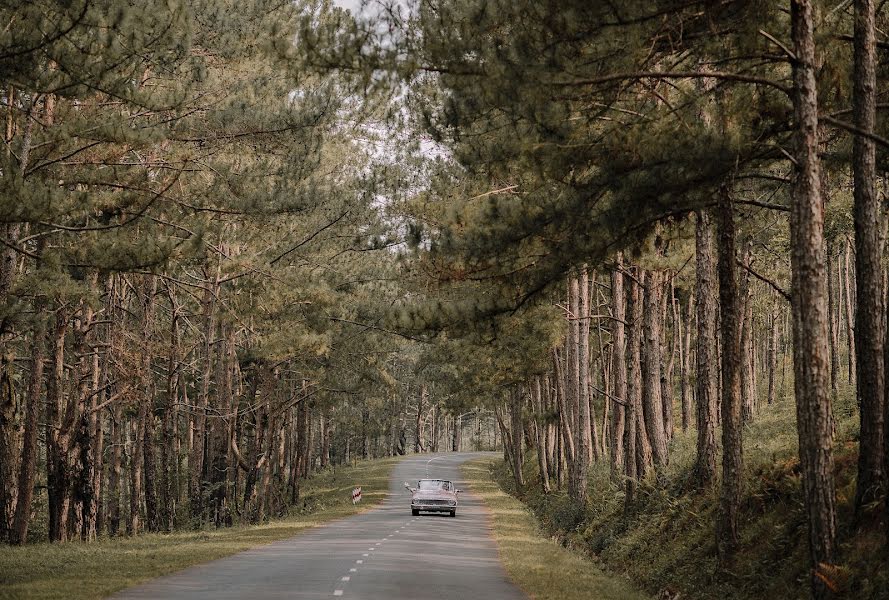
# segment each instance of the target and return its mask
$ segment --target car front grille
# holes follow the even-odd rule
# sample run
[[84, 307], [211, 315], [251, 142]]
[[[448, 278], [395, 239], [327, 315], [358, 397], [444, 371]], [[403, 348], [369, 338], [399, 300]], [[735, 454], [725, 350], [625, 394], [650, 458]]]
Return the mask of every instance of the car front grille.
[[420, 505], [439, 506], [448, 506], [450, 501], [446, 500], [436, 499], [424, 499], [422, 500], [418, 500], [416, 503]]

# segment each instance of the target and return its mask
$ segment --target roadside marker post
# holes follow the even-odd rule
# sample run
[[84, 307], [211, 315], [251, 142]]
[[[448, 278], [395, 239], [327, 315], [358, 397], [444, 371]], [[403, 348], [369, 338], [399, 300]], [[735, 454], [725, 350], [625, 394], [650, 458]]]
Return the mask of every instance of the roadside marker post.
[[361, 501], [362, 493], [362, 487], [358, 487], [352, 490], [352, 499], [353, 505], [358, 503]]

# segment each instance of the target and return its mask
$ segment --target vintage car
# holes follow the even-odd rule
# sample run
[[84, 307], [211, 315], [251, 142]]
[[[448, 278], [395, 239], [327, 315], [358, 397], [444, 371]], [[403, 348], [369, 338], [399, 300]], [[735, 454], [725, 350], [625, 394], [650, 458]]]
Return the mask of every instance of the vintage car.
[[414, 516], [419, 515], [421, 511], [447, 513], [452, 517], [456, 517], [457, 503], [457, 494], [462, 491], [457, 489], [451, 481], [436, 479], [423, 479], [418, 481], [416, 489], [406, 482], [404, 487], [411, 492], [411, 511]]

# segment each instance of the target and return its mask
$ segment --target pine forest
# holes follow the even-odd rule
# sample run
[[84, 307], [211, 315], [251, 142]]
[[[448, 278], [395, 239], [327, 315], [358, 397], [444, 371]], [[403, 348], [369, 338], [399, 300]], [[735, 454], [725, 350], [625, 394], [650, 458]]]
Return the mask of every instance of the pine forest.
[[[490, 477], [538, 521], [543, 534], [653, 598], [889, 598], [889, 246], [889, 5], [875, 0], [623, 0], [139, 0], [3, 0], [0, 4], [0, 528], [0, 597], [50, 597], [11, 588], [15, 559], [30, 548], [85, 550], [121, 539], [170, 539], [179, 532], [214, 532], [265, 524], [309, 512], [326, 473], [423, 453], [496, 452]], [[580, 589], [578, 597], [610, 598]]]

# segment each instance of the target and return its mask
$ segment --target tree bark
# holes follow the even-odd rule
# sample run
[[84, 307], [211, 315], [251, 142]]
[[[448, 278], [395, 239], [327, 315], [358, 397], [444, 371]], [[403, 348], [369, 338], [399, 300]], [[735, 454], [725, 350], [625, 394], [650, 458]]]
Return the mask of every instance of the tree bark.
[[768, 350], [768, 386], [767, 403], [770, 405], [774, 404], [776, 398], [777, 352], [779, 340], [780, 328], [780, 310], [778, 294], [773, 289], [771, 295], [772, 308], [770, 318], [770, 330]]
[[856, 341], [856, 333], [854, 326], [853, 306], [857, 300], [853, 294], [853, 281], [858, 276], [853, 272], [852, 259], [853, 250], [851, 244], [847, 239], [846, 249], [844, 256], [844, 273], [843, 284], [845, 288], [845, 317], [847, 338], [848, 358], [847, 364], [848, 368], [848, 383], [856, 382], [857, 366], [857, 358], [855, 353]]
[[640, 287], [634, 275], [627, 278], [627, 338], [626, 347], [627, 373], [624, 442], [624, 465], [626, 477], [625, 492], [625, 505], [629, 506], [635, 501], [637, 480], [644, 477], [644, 471], [639, 473], [637, 466], [639, 462], [637, 436], [638, 415], [641, 411], [641, 388], [642, 384], [641, 369], [642, 305], [640, 294]]
[[546, 448], [546, 430], [547, 426], [544, 419], [544, 415], [541, 386], [541, 376], [538, 375], [533, 378], [533, 386], [531, 391], [532, 405], [535, 417], [534, 426], [537, 450], [538, 464], [541, 482], [541, 488], [546, 495], [551, 491], [549, 477], [548, 458]]
[[829, 390], [829, 376], [827, 294], [823, 229], [823, 205], [820, 193], [820, 166], [818, 154], [818, 115], [814, 23], [814, 9], [810, 0], [795, 0], [791, 5], [792, 37], [796, 59], [793, 64], [793, 97], [796, 120], [795, 174], [792, 191], [791, 236], [795, 390], [799, 443], [804, 495], [809, 519], [809, 540], [813, 567], [812, 586], [815, 599], [830, 596], [830, 589], [818, 574], [821, 565], [834, 565], [836, 537], [836, 508], [832, 445], [832, 417]]
[[12, 379], [12, 354], [4, 354], [0, 359], [0, 480], [8, 483], [0, 486], [0, 543], [6, 543], [10, 538], [10, 534], [18, 493], [16, 474], [19, 470], [20, 453], [19, 448], [19, 429], [16, 419], [18, 410], [16, 392]]
[[675, 313], [676, 317], [677, 333], [680, 339], [680, 350], [679, 354], [680, 364], [680, 393], [682, 417], [682, 427], [684, 433], [692, 424], [692, 401], [691, 386], [689, 381], [691, 369], [690, 363], [691, 351], [691, 326], [693, 319], [693, 304], [689, 297], [685, 303], [684, 312], [678, 305]]
[[645, 380], [642, 391], [642, 404], [646, 434], [651, 445], [653, 459], [658, 478], [661, 479], [668, 462], [667, 441], [665, 433], [661, 395], [661, 331], [660, 322], [662, 273], [655, 271], [644, 271], [643, 276], [644, 298], [644, 340], [643, 355]]
[[[152, 369], [152, 351], [144, 351], [142, 358], [140, 387], [143, 394], [140, 413], [143, 418], [141, 432], [144, 486], [146, 517], [146, 527], [149, 532], [156, 532], [160, 530], [156, 476], [157, 471], [155, 445], [155, 413], [154, 406], [156, 391], [155, 378]], [[157, 278], [153, 276], [146, 276], [143, 306], [142, 340], [145, 344], [149, 344], [153, 338], [157, 284]]]
[[751, 244], [749, 240], [744, 247], [742, 262], [746, 268], [740, 278], [740, 340], [741, 348], [739, 356], [741, 363], [741, 391], [742, 423], [748, 423], [753, 420], [755, 409], [755, 396], [756, 392], [753, 379], [752, 364], [754, 350], [753, 339], [752, 299], [749, 270], [751, 259]]
[[52, 339], [51, 371], [48, 376], [47, 385], [46, 450], [47, 485], [49, 517], [49, 540], [55, 542], [67, 540], [67, 526], [70, 484], [67, 466], [67, 453], [68, 441], [60, 415], [61, 405], [64, 398], [64, 379], [65, 339], [68, 326], [68, 312], [63, 306], [56, 309], [56, 321]]
[[662, 276], [662, 281], [670, 284], [662, 291], [661, 304], [658, 321], [661, 333], [662, 345], [659, 353], [660, 357], [660, 393], [662, 406], [665, 438], [668, 444], [672, 440], [674, 433], [674, 417], [673, 374], [679, 340], [677, 335], [676, 320], [674, 319], [672, 329], [668, 329], [668, 315], [672, 315], [674, 310], [674, 291], [672, 275], [666, 271]]
[[[856, 394], [860, 410], [860, 436], [858, 474], [855, 501], [856, 518], [860, 517], [863, 506], [879, 498], [885, 485], [883, 467], [885, 380], [883, 318], [884, 310], [881, 259], [883, 252], [880, 228], [882, 217], [881, 202], [874, 189], [876, 177], [875, 144], [870, 138], [859, 135], [853, 138], [853, 161], [856, 295], [855, 328], [855, 351], [857, 367]], [[854, 21], [853, 116], [856, 127], [865, 132], [873, 132], [876, 120], [876, 69], [875, 0], [854, 0]]]
[[30, 360], [31, 368], [25, 402], [25, 417], [22, 447], [22, 456], [18, 477], [18, 496], [10, 538], [11, 543], [21, 545], [26, 544], [31, 512], [31, 505], [33, 497], [37, 465], [38, 443], [38, 419], [42, 387], [46, 344], [46, 317], [44, 313], [45, 300], [39, 298], [35, 303], [35, 311], [37, 318], [33, 329], [32, 346]]
[[723, 456], [722, 465], [722, 481], [716, 527], [718, 560], [723, 568], [729, 567], [733, 562], [739, 540], [738, 533], [738, 513], [740, 505], [743, 469], [740, 373], [741, 366], [739, 318], [741, 311], [736, 272], [735, 233], [732, 203], [727, 189], [723, 187], [719, 192], [718, 209], [719, 246], [718, 257], [720, 312], [722, 389], [721, 400]]
[[[626, 301], [624, 289], [624, 277], [622, 271], [622, 255], [618, 254], [615, 268], [612, 274], [612, 362], [613, 394], [623, 403], [627, 403], [627, 373], [625, 324], [626, 320]], [[625, 404], [614, 402], [612, 407], [610, 429], [610, 463], [613, 476], [618, 477], [623, 470], [624, 460]]]
[[594, 418], [591, 410], [589, 344], [589, 333], [590, 329], [589, 310], [590, 303], [589, 282], [588, 272], [584, 266], [576, 280], [579, 293], [577, 297], [578, 301], [575, 318], [578, 319], [578, 342], [577, 349], [579, 378], [578, 379], [578, 398], [577, 429], [579, 433], [580, 445], [577, 449], [575, 469], [575, 481], [576, 500], [582, 503], [586, 500], [589, 465], [593, 457], [593, 444], [591, 419]]
[[835, 283], [831, 267], [830, 253], [828, 249], [826, 268], [827, 272], [828, 300], [828, 317], [830, 348], [830, 363], [831, 397], [835, 402], [838, 397], [839, 371], [839, 329], [838, 314], [834, 309], [838, 307], [837, 296], [837, 289], [839, 285], [839, 272]]
[[700, 208], [696, 214], [696, 302], [697, 324], [696, 349], [696, 423], [697, 431], [696, 460], [694, 469], [695, 479], [699, 488], [705, 488], [713, 482], [716, 472], [716, 435], [718, 380], [717, 361], [717, 315], [714, 264], [713, 232], [708, 211]]
[[524, 458], [523, 443], [522, 395], [521, 389], [511, 388], [509, 392], [510, 428], [511, 452], [513, 463], [513, 469], [516, 488], [517, 492], [521, 492], [525, 486], [523, 471]]
[[422, 437], [422, 414], [425, 407], [425, 403], [427, 395], [427, 388], [425, 384], [422, 384], [420, 388], [420, 394], [418, 399], [415, 424], [415, 440], [414, 449], [416, 453], [424, 452], [424, 449]]

